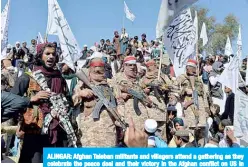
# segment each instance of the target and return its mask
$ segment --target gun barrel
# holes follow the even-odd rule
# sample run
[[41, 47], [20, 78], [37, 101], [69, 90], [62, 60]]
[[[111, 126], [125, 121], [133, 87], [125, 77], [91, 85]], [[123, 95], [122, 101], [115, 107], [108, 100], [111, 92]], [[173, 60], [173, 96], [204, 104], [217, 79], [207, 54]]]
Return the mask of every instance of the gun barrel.
[[91, 88], [91, 85], [89, 81], [87, 76], [86, 75], [83, 71], [77, 71], [76, 74], [77, 77], [85, 84], [90, 88]]

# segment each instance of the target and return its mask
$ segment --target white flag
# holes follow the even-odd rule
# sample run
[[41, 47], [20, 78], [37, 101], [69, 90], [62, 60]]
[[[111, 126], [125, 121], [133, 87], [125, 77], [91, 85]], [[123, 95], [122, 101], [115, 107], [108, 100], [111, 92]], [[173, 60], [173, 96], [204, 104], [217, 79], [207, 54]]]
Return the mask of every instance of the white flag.
[[229, 64], [224, 70], [218, 80], [221, 83], [225, 86], [231, 88], [233, 92], [234, 93], [235, 93], [238, 87], [239, 79], [239, 57], [237, 56], [235, 56], [231, 62]]
[[183, 11], [182, 11], [180, 15], [176, 17], [167, 29], [166, 32], [164, 42], [170, 58], [171, 59], [173, 63], [176, 76], [180, 76], [179, 75], [184, 73], [186, 64], [189, 57], [194, 51], [194, 49], [196, 34], [195, 28], [193, 25], [193, 21], [191, 15], [190, 9], [189, 8]]
[[241, 31], [241, 24], [239, 27], [239, 32], [238, 36], [237, 45], [242, 46], [242, 42]]
[[198, 39], [198, 18], [197, 14], [198, 16], [197, 11], [195, 11], [194, 25], [196, 33], [195, 43], [197, 43]]
[[156, 27], [156, 38], [160, 38], [163, 34], [164, 35], [166, 29], [177, 15], [184, 9], [185, 9], [189, 6], [196, 2], [198, 0], [186, 0], [176, 1], [166, 0], [162, 0], [158, 17], [158, 19]]
[[37, 44], [45, 43], [44, 42], [42, 35], [41, 35], [39, 31], [37, 38]]
[[3, 51], [5, 48], [6, 46], [7, 48], [8, 40], [8, 33], [9, 21], [10, 5], [10, 0], [8, 0], [8, 2], [5, 6], [1, 14], [1, 53], [3, 53]]
[[208, 40], [206, 27], [205, 23], [203, 23], [201, 31], [200, 38], [203, 39], [203, 47], [207, 44]]
[[162, 0], [159, 13], [158, 18], [157, 24], [156, 27], [156, 38], [160, 38], [164, 33], [164, 28], [166, 28], [167, 22], [169, 18], [168, 9], [168, 0]]
[[80, 48], [74, 36], [68, 23], [65, 18], [63, 13], [57, 1], [58, 0], [48, 0], [48, 15], [47, 32], [45, 33], [52, 35], [58, 35], [59, 40], [62, 51], [62, 55], [63, 59], [62, 62], [67, 64], [71, 69], [75, 70], [74, 65], [74, 64], [80, 57]]
[[135, 16], [130, 10], [126, 4], [124, 0], [124, 11], [126, 15], [126, 18], [133, 22], [135, 20]]
[[[239, 58], [241, 62], [242, 56], [242, 43], [241, 30], [241, 24], [239, 27], [239, 31], [237, 43], [238, 49], [237, 54], [239, 57]], [[240, 64], [241, 66], [241, 63]]]
[[247, 57], [247, 61], [246, 74], [246, 86], [248, 86], [248, 55]]
[[239, 90], [237, 90], [235, 94], [235, 102], [234, 119], [234, 129], [235, 129], [234, 133], [235, 137], [241, 138], [247, 142], [248, 142], [248, 96], [241, 91]]
[[227, 36], [227, 41], [225, 47], [225, 53], [224, 54], [228, 56], [231, 56], [229, 55], [233, 54], [233, 50], [231, 44], [229, 36]]

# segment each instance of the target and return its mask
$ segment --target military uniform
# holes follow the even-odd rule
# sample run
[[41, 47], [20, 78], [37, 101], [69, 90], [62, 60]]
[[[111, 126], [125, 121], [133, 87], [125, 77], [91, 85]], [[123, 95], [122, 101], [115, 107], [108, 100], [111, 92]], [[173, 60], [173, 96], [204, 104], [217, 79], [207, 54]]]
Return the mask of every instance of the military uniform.
[[[177, 79], [177, 83], [179, 86], [181, 91], [180, 94], [182, 98], [183, 103], [186, 103], [192, 100], [193, 100], [193, 88], [197, 91], [198, 97], [199, 110], [194, 104], [189, 105], [184, 111], [185, 117], [185, 121], [188, 127], [196, 126], [199, 120], [199, 125], [206, 125], [206, 119], [208, 116], [208, 112], [207, 114], [209, 108], [207, 100], [206, 95], [203, 88], [203, 84], [199, 77], [193, 76], [190, 77], [185, 74], [181, 74]], [[189, 59], [187, 63], [187, 66], [195, 68], [197, 67], [197, 62], [194, 60]], [[192, 92], [188, 91], [191, 90]]]
[[[139, 84], [139, 81], [137, 75], [137, 69], [136, 58], [133, 56], [126, 56], [124, 60], [124, 69], [123, 67], [124, 72], [119, 73], [113, 78], [111, 82], [114, 89], [115, 95], [117, 99], [118, 106], [117, 106], [119, 114], [122, 116], [126, 123], [127, 121], [128, 123], [127, 117], [128, 119], [129, 114], [133, 119], [135, 123], [135, 127], [141, 130], [144, 128], [144, 124], [146, 119], [150, 118], [149, 115], [147, 107], [146, 108], [147, 103], [141, 103], [140, 100], [137, 104], [136, 102], [136, 98], [127, 91], [133, 89], [136, 93], [137, 93], [143, 96], [144, 94], [143, 90], [142, 89]], [[148, 99], [145, 96], [146, 100]]]
[[[188, 108], [184, 110], [185, 118], [186, 123], [188, 127], [193, 126], [194, 126], [198, 123], [196, 121], [199, 117], [199, 124], [204, 125], [206, 124], [206, 119], [208, 116], [208, 115], [205, 110], [206, 107], [208, 107], [208, 103], [207, 103], [205, 94], [203, 90], [203, 85], [201, 81], [196, 76], [195, 79], [195, 87], [198, 93], [198, 95], [199, 111], [194, 104], [191, 104]], [[189, 77], [185, 74], [181, 74], [177, 79], [177, 81], [181, 90], [180, 94], [182, 98], [183, 103], [185, 103], [191, 100], [193, 100], [193, 98], [192, 94], [187, 94], [186, 90], [184, 89], [189, 89], [193, 91]]]
[[84, 147], [114, 147], [116, 144], [116, 127], [115, 127], [113, 118], [110, 115], [107, 110], [102, 110], [101, 113], [101, 119], [97, 120], [92, 119], [92, 115], [87, 116], [83, 113], [80, 113], [79, 118], [79, 123], [80, 123], [79, 127], [81, 131], [82, 135], [81, 139], [80, 140], [83, 148]]
[[[89, 98], [83, 98], [78, 94], [85, 89], [87, 89], [86, 86], [80, 80], [75, 89], [75, 93], [73, 96], [74, 105], [81, 103], [81, 112], [78, 117], [77, 120], [79, 128], [82, 134], [81, 140], [82, 147], [114, 147], [117, 143], [115, 120], [113, 116], [107, 111], [104, 105], [100, 102], [98, 98], [94, 96]], [[106, 80], [98, 81], [97, 82], [92, 79], [93, 72], [89, 69], [91, 83], [98, 87], [103, 93], [106, 98], [112, 102], [110, 103], [115, 103], [113, 97], [112, 91], [108, 85]], [[93, 62], [97, 62], [97, 65], [93, 65], [92, 67], [92, 63], [90, 68], [97, 68], [101, 66], [101, 62], [103, 63], [101, 59], [96, 58], [90, 61]], [[95, 118], [95, 112], [99, 112], [99, 116]]]
[[[165, 101], [162, 90], [161, 92], [161, 88], [159, 85], [158, 89], [160, 90], [158, 90], [160, 94], [158, 96], [153, 90], [147, 95], [149, 95], [149, 99], [155, 104], [157, 105], [157, 108], [148, 108], [151, 118], [151, 119], [155, 119], [157, 121], [165, 121], [165, 114], [166, 106]], [[146, 76], [141, 80], [140, 85], [143, 89], [150, 88], [151, 88], [152, 85], [156, 85], [156, 81], [158, 84], [157, 77], [157, 76], [152, 77], [154, 78], [150, 78]], [[163, 83], [164, 86], [167, 83]], [[157, 96], [159, 97], [156, 97]]]
[[128, 122], [127, 119], [128, 115], [131, 115], [135, 123], [135, 127], [141, 130], [144, 128], [144, 124], [146, 119], [150, 118], [149, 112], [148, 111], [148, 107], [144, 106], [140, 101], [138, 104], [138, 106], [141, 112], [141, 115], [137, 115], [135, 111], [133, 106], [134, 100], [132, 97], [124, 101], [120, 96], [121, 93], [125, 93], [120, 90], [120, 87], [127, 87], [135, 90], [138, 92], [143, 92], [142, 88], [140, 87], [138, 82], [137, 80], [135, 81], [128, 80], [124, 73], [118, 73], [114, 79], [115, 81], [116, 79], [116, 84], [113, 85], [117, 99], [118, 105], [117, 107], [119, 112], [121, 116], [123, 116], [126, 121], [127, 122]]
[[140, 84], [143, 89], [147, 89], [147, 88], [151, 90], [149, 93], [147, 92], [149, 96], [149, 98], [157, 107], [148, 108], [148, 112], [151, 119], [153, 119], [157, 121], [159, 126], [158, 128], [163, 138], [166, 138], [166, 130], [165, 126], [166, 120], [166, 109], [165, 98], [164, 93], [169, 90], [168, 89], [169, 85], [172, 83], [168, 76], [163, 74], [160, 75], [160, 80], [158, 80], [158, 70], [156, 66], [156, 62], [153, 60], [149, 60], [146, 64], [148, 70], [145, 76], [141, 79]]

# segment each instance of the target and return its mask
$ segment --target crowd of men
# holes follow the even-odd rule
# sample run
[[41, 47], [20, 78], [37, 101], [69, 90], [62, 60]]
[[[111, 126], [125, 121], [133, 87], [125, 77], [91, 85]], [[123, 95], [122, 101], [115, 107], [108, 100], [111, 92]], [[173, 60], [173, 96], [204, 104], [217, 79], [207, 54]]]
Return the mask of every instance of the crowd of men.
[[[222, 92], [222, 83], [218, 82], [218, 78], [233, 55], [210, 55], [204, 58], [198, 55], [197, 60], [189, 59], [186, 65], [185, 74], [176, 77], [171, 61], [160, 61], [160, 55], [168, 56], [161, 42], [156, 40], [148, 42], [144, 33], [139, 40], [138, 36], [131, 38], [123, 28], [120, 36], [115, 30], [113, 40], [106, 40], [102, 39], [89, 48], [84, 45], [79, 61], [75, 63], [75, 69], [71, 69], [63, 60], [62, 51], [56, 42], [37, 44], [36, 40], [32, 39], [30, 47], [25, 43], [16, 42], [15, 47], [8, 45], [6, 54], [1, 61], [1, 84], [2, 88], [1, 103], [2, 162], [12, 160], [22, 163], [42, 162], [43, 147], [242, 147], [246, 147], [248, 143], [234, 136], [233, 124], [234, 120], [234, 94], [231, 89], [227, 87]], [[225, 93], [227, 97], [224, 110], [218, 104], [218, 99], [222, 99]], [[240, 72], [244, 80], [247, 60], [243, 60]], [[248, 95], [248, 85], [239, 84], [240, 90]], [[81, 65], [82, 60], [86, 60], [85, 64]]]

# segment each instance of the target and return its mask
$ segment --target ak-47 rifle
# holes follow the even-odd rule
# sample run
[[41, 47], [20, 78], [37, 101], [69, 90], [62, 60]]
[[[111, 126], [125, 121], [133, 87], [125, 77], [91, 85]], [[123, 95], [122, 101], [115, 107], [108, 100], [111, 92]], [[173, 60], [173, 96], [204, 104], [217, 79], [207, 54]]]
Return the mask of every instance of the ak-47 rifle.
[[189, 79], [193, 92], [193, 94], [192, 94], [195, 107], [197, 108], [198, 111], [199, 109], [198, 94], [198, 93], [195, 87], [195, 78], [194, 77], [190, 77]]
[[161, 98], [163, 98], [162, 93], [163, 95], [162, 90], [163, 90], [162, 85], [161, 83], [150, 83], [147, 85], [150, 90], [154, 92], [154, 95], [161, 104]]
[[199, 109], [199, 105], [198, 98], [198, 94], [197, 90], [193, 90], [193, 98], [194, 104], [196, 107], [198, 111]]
[[88, 79], [88, 78], [83, 71], [79, 71], [77, 72], [76, 73], [77, 77], [86, 85], [93, 91], [94, 95], [98, 97], [102, 102], [109, 112], [113, 115], [116, 120], [117, 121], [121, 124], [120, 125], [125, 131], [128, 126], [128, 124], [124, 121], [122, 120], [120, 115], [118, 114], [117, 107], [112, 104], [108, 99], [107, 100], [100, 89], [96, 86], [91, 84], [89, 80]]
[[[133, 105], [135, 111], [137, 115], [141, 115], [141, 112], [138, 106], [138, 102], [140, 102], [145, 106], [150, 105], [152, 107], [156, 108], [160, 110], [157, 104], [152, 102], [153, 101], [150, 101], [147, 95], [143, 92], [139, 92], [133, 89], [126, 87], [121, 89], [123, 90], [123, 91], [127, 93], [128, 93], [133, 96], [134, 100]], [[162, 112], [164, 112], [163, 110]]]

